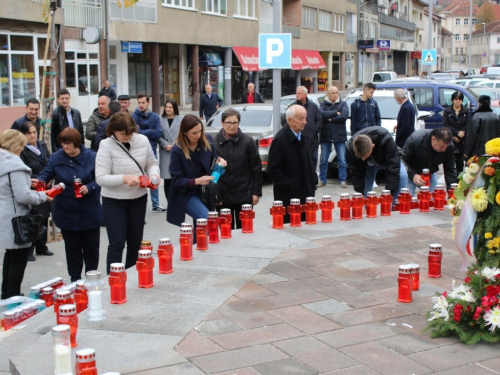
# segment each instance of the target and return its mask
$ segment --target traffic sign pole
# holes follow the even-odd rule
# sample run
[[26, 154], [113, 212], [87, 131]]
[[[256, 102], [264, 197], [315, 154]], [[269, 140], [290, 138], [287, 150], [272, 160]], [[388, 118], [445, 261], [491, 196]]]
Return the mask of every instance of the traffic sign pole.
[[[281, 69], [274, 69], [273, 72], [273, 134], [276, 134], [280, 130], [281, 126], [281, 113], [280, 109], [281, 91]], [[281, 33], [281, 19], [282, 5], [281, 0], [274, 0], [272, 6], [273, 4], [273, 33]]]

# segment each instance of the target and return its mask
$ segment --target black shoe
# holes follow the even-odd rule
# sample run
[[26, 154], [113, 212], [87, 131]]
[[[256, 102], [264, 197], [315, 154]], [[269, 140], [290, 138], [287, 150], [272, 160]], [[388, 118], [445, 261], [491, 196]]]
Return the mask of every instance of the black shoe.
[[36, 259], [33, 255], [29, 255], [28, 257], [28, 261], [36, 261]]
[[158, 207], [155, 207], [152, 209], [154, 213], [155, 212], [159, 213], [163, 212], [167, 212], [167, 209], [164, 208], [160, 206], [156, 206]]
[[40, 255], [50, 256], [54, 255], [54, 253], [48, 250], [45, 251], [41, 253], [36, 252], [38, 253], [35, 254]]

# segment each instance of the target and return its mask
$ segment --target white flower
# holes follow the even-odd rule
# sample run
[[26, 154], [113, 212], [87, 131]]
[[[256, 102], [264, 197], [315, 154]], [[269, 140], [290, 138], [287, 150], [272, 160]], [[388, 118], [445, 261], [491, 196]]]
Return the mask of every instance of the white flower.
[[478, 164], [474, 163], [470, 163], [472, 164], [469, 167], [469, 168], [472, 174], [476, 174], [479, 170], [480, 169]]
[[492, 162], [488, 161], [484, 163], [483, 166], [485, 169], [487, 166], [491, 166], [492, 164]]
[[449, 210], [452, 211], [453, 211], [453, 210], [455, 207], [455, 205], [453, 204], [449, 204], [448, 207]]
[[464, 170], [465, 173], [467, 174], [471, 174], [471, 168], [470, 167], [466, 167]]
[[458, 209], [462, 210], [460, 209], [462, 209], [464, 205], [464, 201], [462, 200], [458, 200], [456, 205]]
[[481, 273], [484, 278], [491, 280], [493, 280], [495, 277], [496, 276], [500, 274], [500, 269], [498, 268], [493, 268], [485, 267], [482, 271]]
[[497, 306], [485, 313], [483, 319], [484, 317], [485, 324], [486, 326], [491, 325], [490, 330], [491, 331], [493, 332], [497, 327], [500, 327], [500, 308]]
[[453, 218], [452, 221], [452, 225], [455, 226], [457, 225], [459, 218], [458, 216], [457, 216]]
[[463, 179], [466, 184], [470, 184], [471, 183], [474, 181], [474, 177], [471, 175], [467, 173], [465, 175], [464, 173]]
[[450, 298], [459, 299], [469, 302], [474, 302], [476, 299], [473, 295], [471, 291], [463, 284], [456, 288], [455, 288], [448, 294]]
[[429, 321], [442, 317], [446, 322], [449, 318], [448, 308], [449, 306], [447, 299], [442, 294], [441, 296], [432, 298], [434, 304], [433, 307], [434, 313], [433, 311], [434, 316], [429, 319]]

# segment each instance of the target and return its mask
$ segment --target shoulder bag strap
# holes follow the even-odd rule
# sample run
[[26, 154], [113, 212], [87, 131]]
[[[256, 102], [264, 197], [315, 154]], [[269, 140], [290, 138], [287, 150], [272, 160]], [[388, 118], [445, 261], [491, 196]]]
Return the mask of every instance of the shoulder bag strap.
[[14, 209], [15, 214], [17, 217], [17, 213], [15, 204], [13, 191], [12, 186], [11, 180], [10, 173], [8, 173], [9, 185], [12, 196], [12, 198]]
[[142, 168], [133, 156], [118, 142], [116, 140], [113, 135], [112, 137], [111, 137], [116, 144], [133, 160], [140, 170], [143, 176], [145, 174]]

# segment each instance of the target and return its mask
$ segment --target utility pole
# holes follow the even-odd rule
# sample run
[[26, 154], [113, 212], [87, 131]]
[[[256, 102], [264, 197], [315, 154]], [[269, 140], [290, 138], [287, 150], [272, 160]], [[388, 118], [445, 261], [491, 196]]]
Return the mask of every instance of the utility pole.
[[[273, 69], [273, 134], [276, 134], [281, 128], [281, 115], [280, 100], [282, 95], [281, 90], [281, 69]], [[281, 0], [273, 0], [272, 4], [273, 10], [273, 33], [281, 34], [281, 20], [282, 4]]]
[[[435, 0], [429, 0], [429, 31], [428, 44], [428, 48], [429, 50], [433, 49], [433, 42], [432, 44], [433, 38], [433, 1]], [[428, 65], [428, 75], [429, 77], [432, 72], [432, 65]]]
[[472, 26], [472, 0], [470, 0], [470, 10], [469, 29], [468, 48], [468, 70], [467, 75], [470, 73], [471, 69], [471, 55], [472, 57], [471, 50], [471, 46]]

